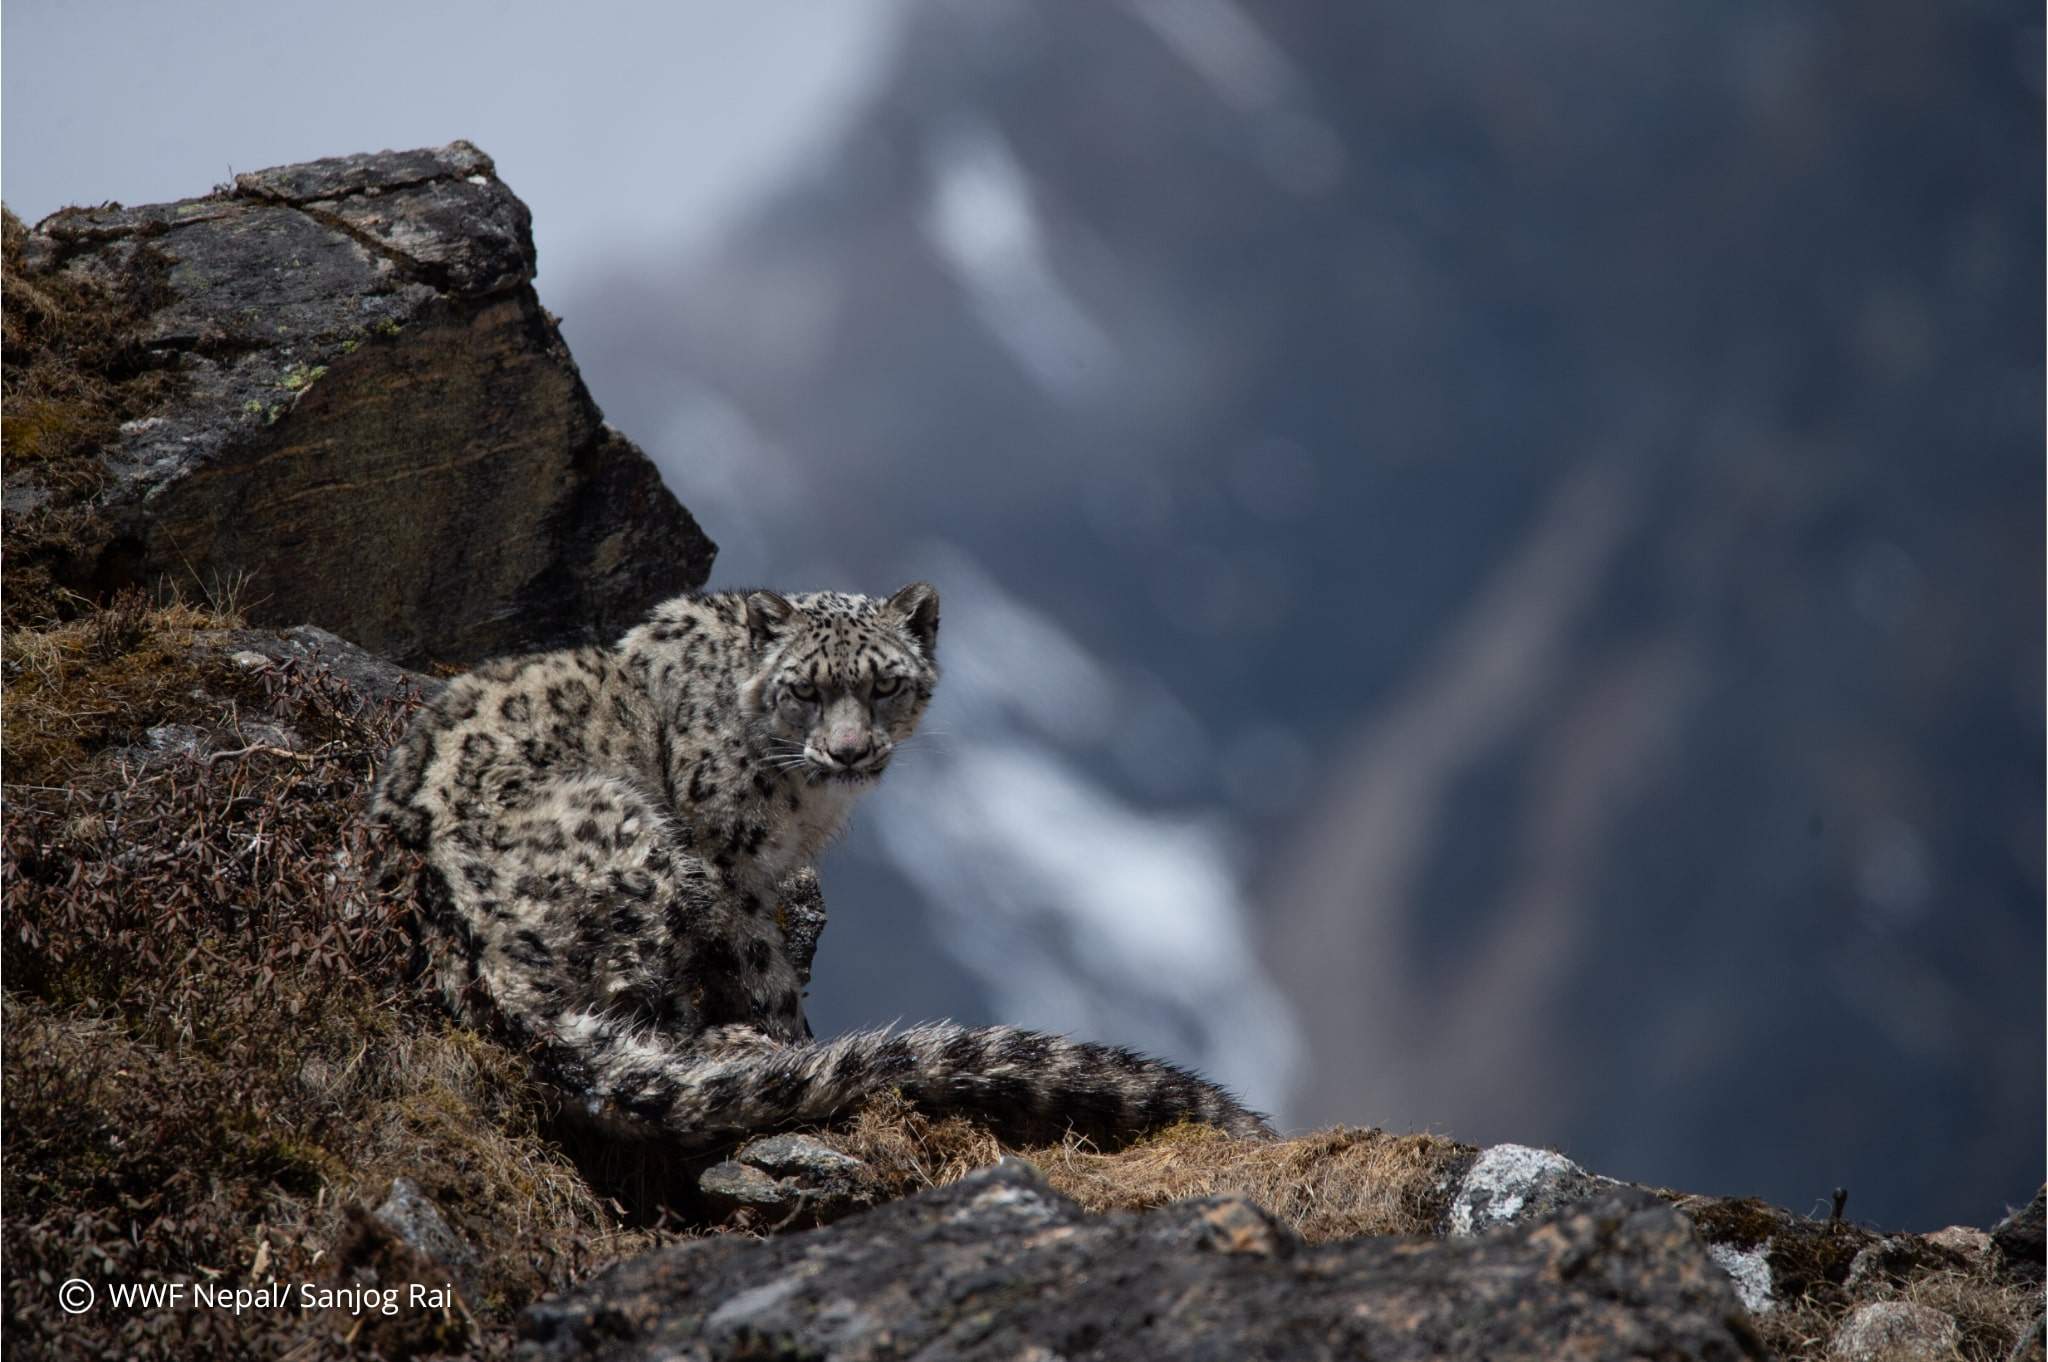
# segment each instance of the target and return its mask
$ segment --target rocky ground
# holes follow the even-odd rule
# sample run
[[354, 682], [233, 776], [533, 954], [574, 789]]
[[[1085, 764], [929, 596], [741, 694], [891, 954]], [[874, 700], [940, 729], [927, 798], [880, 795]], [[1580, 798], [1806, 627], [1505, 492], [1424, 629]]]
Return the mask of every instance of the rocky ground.
[[[1123, 1151], [1001, 1148], [985, 1131], [883, 1104], [836, 1128], [767, 1138], [695, 1163], [599, 1142], [561, 1122], [516, 1053], [444, 1021], [409, 981], [409, 878], [363, 830], [359, 810], [377, 758], [444, 666], [503, 649], [610, 632], [661, 595], [701, 582], [713, 550], [630, 443], [602, 423], [533, 288], [525, 211], [474, 148], [461, 145], [262, 171], [184, 204], [71, 212], [6, 234], [5, 1043], [4, 1243], [7, 1341], [35, 1356], [1332, 1357], [2041, 1357], [2042, 1195], [1990, 1228], [1891, 1235], [1752, 1202], [1621, 1185], [1540, 1150], [1341, 1128], [1262, 1146], [1182, 1127]], [[245, 1287], [449, 1285], [448, 1299], [385, 1313], [322, 1296], [312, 1308], [53, 1308], [55, 1286], [71, 1278]], [[806, 952], [825, 921], [813, 883], [786, 905]]]

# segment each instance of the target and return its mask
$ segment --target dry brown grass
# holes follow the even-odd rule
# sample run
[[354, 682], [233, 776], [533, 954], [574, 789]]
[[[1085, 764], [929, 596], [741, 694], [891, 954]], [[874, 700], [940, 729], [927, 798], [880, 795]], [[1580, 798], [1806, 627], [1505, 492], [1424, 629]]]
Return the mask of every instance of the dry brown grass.
[[1887, 1301], [1905, 1301], [1938, 1310], [1955, 1320], [1959, 1331], [1958, 1346], [1947, 1355], [1959, 1362], [2006, 1362], [2024, 1332], [2043, 1311], [2042, 1291], [2000, 1276], [1987, 1261], [1971, 1269], [1935, 1271], [1913, 1275], [1904, 1281], [1876, 1278], [1854, 1291], [1816, 1293], [1784, 1304], [1755, 1320], [1759, 1333], [1775, 1355], [1790, 1362], [1820, 1362], [1829, 1357], [1829, 1342], [1842, 1321], [1860, 1306]]
[[1941, 1311], [1956, 1319], [1961, 1335], [1960, 1356], [1972, 1362], [1979, 1359], [2005, 1361], [2027, 1327], [2043, 1312], [2042, 1290], [1998, 1277], [1986, 1262], [1971, 1270], [1935, 1272], [1916, 1277], [1897, 1288], [1898, 1298]]
[[899, 1196], [950, 1183], [975, 1169], [993, 1163], [1005, 1153], [1003, 1146], [984, 1128], [960, 1118], [934, 1119], [916, 1110], [899, 1096], [892, 1095], [869, 1103], [847, 1126], [821, 1134], [831, 1145], [867, 1162], [875, 1171], [890, 1195]]
[[[69, 1321], [50, 1308], [49, 1284], [67, 1279], [344, 1281], [422, 1268], [362, 1214], [400, 1174], [416, 1180], [478, 1254], [460, 1312], [371, 1321], [354, 1340], [392, 1357], [453, 1347], [490, 1355], [510, 1346], [509, 1315], [539, 1294], [662, 1236], [631, 1229], [546, 1134], [549, 1111], [520, 1056], [444, 1021], [407, 979], [406, 885], [365, 879], [380, 853], [361, 817], [373, 765], [410, 713], [408, 703], [368, 703], [335, 677], [294, 664], [247, 669], [192, 650], [195, 632], [224, 622], [206, 611], [129, 600], [49, 630], [10, 633], [5, 711], [4, 937], [6, 1068], [0, 1079], [9, 1340], [40, 1356], [312, 1355], [334, 1352], [357, 1321], [289, 1312], [235, 1318], [204, 1310], [100, 1311]], [[171, 722], [201, 730], [214, 757], [137, 750], [148, 729]]]
[[982, 1127], [958, 1118], [934, 1121], [895, 1098], [870, 1104], [849, 1127], [830, 1134], [831, 1143], [875, 1167], [893, 1196], [949, 1183], [1009, 1152], [1032, 1162], [1054, 1188], [1090, 1211], [1144, 1210], [1189, 1197], [1236, 1195], [1255, 1201], [1312, 1244], [1363, 1234], [1432, 1234], [1450, 1194], [1450, 1174], [1471, 1152], [1470, 1147], [1431, 1135], [1394, 1135], [1378, 1130], [1335, 1128], [1268, 1144], [1233, 1139], [1209, 1127], [1183, 1123], [1106, 1154], [1078, 1141], [1008, 1150]]
[[1091, 1211], [1142, 1209], [1193, 1196], [1238, 1195], [1254, 1201], [1313, 1244], [1360, 1235], [1432, 1234], [1448, 1201], [1450, 1173], [1472, 1150], [1431, 1134], [1397, 1135], [1374, 1129], [1335, 1128], [1268, 1144], [1235, 1140], [1209, 1127], [1182, 1124], [1115, 1153], [1093, 1153], [1073, 1144], [1026, 1152], [1054, 1187]]
[[166, 394], [173, 377], [145, 350], [140, 335], [143, 321], [167, 297], [167, 261], [145, 243], [136, 246], [115, 273], [96, 278], [77, 271], [33, 267], [26, 258], [27, 228], [11, 211], [0, 208], [0, 290], [4, 290], [4, 318], [0, 318], [5, 373], [0, 385], [5, 407], [0, 426], [9, 465], [19, 469], [33, 464], [46, 473], [78, 477], [77, 461], [111, 436], [122, 420], [142, 414]]
[[209, 724], [231, 718], [221, 696], [210, 696], [191, 643], [201, 631], [236, 626], [237, 617], [175, 600], [159, 605], [139, 592], [127, 591], [103, 608], [53, 628], [8, 630], [0, 644], [0, 666], [7, 682], [0, 696], [0, 724], [5, 730], [6, 781], [15, 786], [62, 786], [93, 753], [112, 745], [142, 743], [148, 728], [169, 723]]
[[144, 338], [146, 319], [168, 298], [168, 261], [147, 240], [138, 240], [125, 251], [105, 253], [94, 273], [56, 268], [49, 262], [30, 263], [26, 228], [12, 212], [0, 208], [0, 452], [9, 480], [27, 475], [48, 499], [32, 510], [6, 513], [7, 584], [0, 611], [11, 628], [77, 615], [84, 603], [60, 590], [60, 583], [94, 560], [108, 536], [92, 510], [92, 497], [105, 480], [98, 456], [124, 422], [162, 407], [182, 382], [173, 356], [151, 352]]

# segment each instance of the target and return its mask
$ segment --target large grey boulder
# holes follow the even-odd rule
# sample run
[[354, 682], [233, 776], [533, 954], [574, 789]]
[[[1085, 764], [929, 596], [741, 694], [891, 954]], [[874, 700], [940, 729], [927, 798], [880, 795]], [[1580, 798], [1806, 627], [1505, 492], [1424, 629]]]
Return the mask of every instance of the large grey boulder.
[[1147, 1213], [1089, 1216], [1045, 1185], [1031, 1166], [1008, 1159], [955, 1184], [858, 1215], [818, 1231], [761, 1241], [734, 1236], [697, 1240], [622, 1264], [524, 1316], [525, 1358], [946, 1358], [950, 1359], [1527, 1358], [1614, 1356], [1733, 1359], [1763, 1355], [1734, 1294], [1677, 1211], [1640, 1192], [1621, 1190], [1532, 1226], [1515, 1226], [1480, 1239], [1360, 1238], [1311, 1248], [1251, 1203], [1230, 1197], [1181, 1202]]
[[[159, 411], [127, 422], [104, 451], [91, 528], [53, 570], [61, 585], [89, 594], [165, 579], [205, 591], [243, 579], [239, 597], [256, 624], [318, 624], [398, 662], [461, 661], [542, 644], [615, 636], [657, 599], [702, 583], [715, 550], [639, 449], [601, 419], [552, 317], [539, 305], [528, 211], [475, 146], [458, 141], [437, 149], [342, 157], [240, 175], [209, 196], [161, 205], [64, 210], [36, 226], [22, 250], [27, 271], [74, 271], [132, 295], [147, 279], [149, 313], [136, 340], [145, 361], [176, 372], [176, 392]], [[33, 513], [64, 492], [15, 470], [6, 496], [10, 514]]]

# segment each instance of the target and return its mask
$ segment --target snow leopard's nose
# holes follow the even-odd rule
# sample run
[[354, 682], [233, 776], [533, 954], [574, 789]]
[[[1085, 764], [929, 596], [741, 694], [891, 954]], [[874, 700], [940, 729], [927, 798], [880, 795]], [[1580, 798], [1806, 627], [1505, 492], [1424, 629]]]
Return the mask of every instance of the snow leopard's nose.
[[870, 735], [864, 731], [838, 730], [829, 736], [826, 746], [827, 753], [839, 764], [850, 767], [858, 765], [871, 754], [873, 747]]

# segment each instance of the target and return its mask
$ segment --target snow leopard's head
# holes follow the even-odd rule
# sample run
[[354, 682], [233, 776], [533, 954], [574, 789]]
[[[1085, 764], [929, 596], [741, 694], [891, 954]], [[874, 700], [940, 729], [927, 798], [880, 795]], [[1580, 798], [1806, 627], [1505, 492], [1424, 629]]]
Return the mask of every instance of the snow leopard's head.
[[745, 595], [746, 623], [757, 670], [741, 688], [741, 699], [769, 761], [809, 782], [868, 782], [882, 774], [898, 745], [912, 735], [937, 683], [935, 644], [939, 618], [937, 591], [920, 581], [883, 600], [832, 592], [785, 596], [762, 590]]

